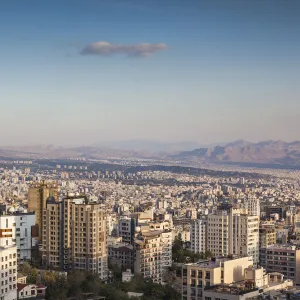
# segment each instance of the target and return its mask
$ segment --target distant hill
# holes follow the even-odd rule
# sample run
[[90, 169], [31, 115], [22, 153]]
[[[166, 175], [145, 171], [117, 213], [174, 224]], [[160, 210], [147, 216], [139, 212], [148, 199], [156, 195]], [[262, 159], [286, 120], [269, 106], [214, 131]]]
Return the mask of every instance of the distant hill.
[[163, 153], [172, 152], [177, 152], [182, 151], [191, 150], [198, 147], [205, 147], [205, 146], [193, 141], [170, 142], [166, 142], [149, 140], [137, 140], [139, 139], [134, 140], [112, 141], [100, 142], [92, 146], [100, 148], [106, 148], [122, 150], [129, 151], [149, 152], [154, 153], [165, 152]]
[[238, 140], [239, 141], [231, 142], [224, 146], [219, 146], [208, 148], [200, 148], [189, 151], [184, 151], [178, 154], [172, 156], [173, 159], [191, 161], [218, 163], [244, 163], [267, 164], [275, 164], [291, 166], [300, 166], [300, 141], [297, 141], [289, 143], [281, 141], [264, 141], [256, 143], [246, 142], [248, 141]]

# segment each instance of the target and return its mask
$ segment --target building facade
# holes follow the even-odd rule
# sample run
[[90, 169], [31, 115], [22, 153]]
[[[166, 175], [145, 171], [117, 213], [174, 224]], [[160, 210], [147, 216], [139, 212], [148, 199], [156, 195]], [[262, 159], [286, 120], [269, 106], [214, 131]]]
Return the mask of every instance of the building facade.
[[276, 230], [274, 225], [261, 225], [259, 231], [259, 248], [264, 248], [276, 244]]
[[246, 207], [248, 211], [248, 215], [251, 216], [256, 216], [260, 217], [260, 200], [254, 196], [253, 195], [249, 195], [246, 203]]
[[283, 274], [285, 278], [293, 280], [295, 285], [300, 285], [300, 250], [297, 246], [287, 245], [273, 245], [260, 249], [260, 264], [269, 272], [279, 272]]
[[122, 242], [126, 243], [131, 244], [133, 245], [134, 241], [134, 236], [135, 232], [136, 222], [134, 218], [124, 217], [123, 217], [119, 219], [118, 224], [118, 236], [121, 237], [122, 237]]
[[236, 210], [232, 210], [230, 216], [230, 222], [229, 245], [229, 254], [253, 256], [253, 261], [256, 265], [259, 261], [259, 216], [250, 216], [244, 211]]
[[259, 259], [259, 216], [249, 216], [247, 210], [248, 209], [234, 209], [230, 206], [225, 209], [219, 209], [213, 214], [208, 216], [207, 225], [207, 250], [209, 250], [216, 256], [241, 255], [253, 257], [254, 263], [258, 263]]
[[49, 182], [43, 181], [39, 183], [35, 183], [30, 186], [28, 193], [28, 211], [31, 212], [35, 212], [36, 216], [36, 224], [38, 225], [39, 235], [39, 239], [41, 243], [43, 239], [42, 224], [42, 216], [43, 212], [46, 207], [46, 200], [50, 197], [51, 197], [55, 198], [57, 202], [58, 200], [58, 186], [56, 182]]
[[17, 300], [17, 248], [14, 246], [8, 245], [10, 246], [0, 246], [0, 300]]
[[227, 256], [229, 253], [229, 247], [228, 249], [229, 241], [229, 210], [217, 210], [215, 214], [209, 215], [207, 221], [207, 250], [209, 250], [216, 256]]
[[17, 212], [8, 215], [4, 215], [0, 216], [0, 246], [16, 245], [17, 249], [17, 255], [19, 264], [20, 263], [31, 260], [31, 251], [32, 247], [36, 245], [36, 239], [32, 235], [32, 228], [35, 224], [35, 213], [21, 213]]
[[43, 261], [47, 266], [60, 269], [67, 271], [72, 269], [85, 270], [98, 274], [101, 279], [107, 279], [107, 261], [108, 257], [107, 253], [106, 234], [106, 215], [102, 210], [100, 204], [89, 203], [86, 197], [69, 197], [60, 202], [52, 201], [47, 201], [47, 205], [43, 215], [43, 230], [45, 234], [43, 236]]
[[244, 275], [244, 270], [253, 264], [253, 261], [251, 257], [235, 257], [230, 258], [217, 258], [213, 260], [203, 260], [193, 264], [189, 264], [183, 265], [182, 270], [182, 300], [202, 300], [203, 294], [204, 289], [208, 287], [213, 286], [220, 284], [227, 284], [238, 281], [242, 280]]
[[198, 220], [193, 221], [193, 222], [190, 229], [190, 234], [191, 250], [195, 253], [203, 252], [203, 254], [206, 250], [206, 220], [202, 219]]
[[134, 264], [134, 253], [133, 246], [126, 244], [122, 243], [118, 244], [108, 245], [108, 255], [110, 260], [112, 264], [115, 264], [119, 266], [124, 270], [128, 269], [133, 270]]
[[140, 275], [145, 278], [150, 278], [156, 283], [163, 283], [163, 273], [165, 269], [166, 263], [164, 259], [163, 253], [165, 245], [162, 235], [162, 231], [146, 231], [139, 234], [135, 240], [135, 252], [134, 273]]

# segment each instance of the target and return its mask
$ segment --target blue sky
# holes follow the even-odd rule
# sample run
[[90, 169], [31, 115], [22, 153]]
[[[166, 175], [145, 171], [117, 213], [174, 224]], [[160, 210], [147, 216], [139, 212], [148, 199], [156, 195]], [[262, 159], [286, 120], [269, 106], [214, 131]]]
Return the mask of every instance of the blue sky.
[[[230, 141], [241, 138], [253, 141], [269, 139], [299, 140], [300, 110], [300, 0], [203, 1], [199, 0], [88, 0], [32, 1], [2, 0], [0, 6], [0, 68], [1, 115], [0, 122], [1, 144], [35, 144], [42, 143], [62, 145], [79, 144], [87, 145], [106, 140], [145, 139], [168, 141], [192, 140], [207, 143]], [[109, 42], [105, 56], [97, 42]], [[145, 49], [157, 49], [146, 55], [139, 47], [144, 43], [148, 44]], [[83, 56], [83, 50], [92, 46], [92, 52]]]

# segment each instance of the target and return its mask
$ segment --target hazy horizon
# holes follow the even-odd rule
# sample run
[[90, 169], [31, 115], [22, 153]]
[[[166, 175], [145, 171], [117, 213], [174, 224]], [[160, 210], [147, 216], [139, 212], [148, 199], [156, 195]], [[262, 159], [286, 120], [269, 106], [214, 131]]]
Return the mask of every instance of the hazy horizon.
[[175, 142], [190, 141], [206, 145], [243, 139], [249, 141], [280, 140], [289, 141], [300, 140], [300, 75], [300, 1], [267, 0], [263, 1], [244, 1], [234, 0], [222, 1], [164, 0], [141, 1], [129, 0], [99, 1], [63, 0], [45, 1], [30, 0], [26, 1], [6, 1], [1, 3], [0, 18], [0, 29], [2, 41], [0, 52], [0, 63], [2, 71], [0, 75], [1, 107], [0, 129], [1, 145], [91, 145], [104, 141], [136, 140], [167, 141]]

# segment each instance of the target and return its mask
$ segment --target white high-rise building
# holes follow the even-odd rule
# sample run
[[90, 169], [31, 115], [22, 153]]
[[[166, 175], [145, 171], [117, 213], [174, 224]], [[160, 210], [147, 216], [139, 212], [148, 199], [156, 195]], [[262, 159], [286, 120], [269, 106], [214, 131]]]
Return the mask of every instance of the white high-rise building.
[[217, 210], [215, 214], [208, 215], [207, 224], [207, 250], [209, 250], [216, 256], [226, 256], [230, 253], [228, 252], [229, 226], [229, 210]]
[[260, 200], [254, 196], [253, 195], [249, 195], [247, 200], [246, 203], [246, 207], [248, 211], [248, 215], [251, 216], [256, 216], [260, 217]]
[[[17, 247], [10, 245], [8, 246], [0, 246], [0, 300], [17, 300]], [[0, 230], [0, 236], [4, 231]]]
[[213, 215], [208, 215], [207, 228], [207, 250], [209, 250], [216, 256], [226, 256], [230, 254], [243, 255], [252, 256], [255, 264], [259, 261], [259, 216], [250, 216], [246, 209], [235, 209], [228, 207], [228, 208], [219, 210]]
[[173, 240], [172, 235], [172, 231], [165, 231], [161, 233], [162, 251], [162, 265], [164, 268], [171, 267], [172, 265], [172, 242]]
[[236, 210], [232, 210], [230, 217], [230, 227], [229, 244], [229, 254], [246, 255], [252, 257], [254, 264], [259, 263], [259, 216], [250, 216], [244, 211]]
[[191, 226], [190, 231], [191, 250], [195, 253], [201, 252], [205, 252], [206, 250], [206, 220], [204, 219], [197, 219], [199, 220], [194, 220]]
[[31, 248], [36, 245], [37, 239], [32, 237], [31, 230], [32, 226], [34, 226], [36, 222], [35, 213], [11, 212], [11, 214], [5, 215], [0, 216], [0, 229], [4, 234], [0, 240], [0, 246], [16, 245], [17, 249], [17, 253], [18, 261], [21, 263], [27, 260], [31, 260]]

